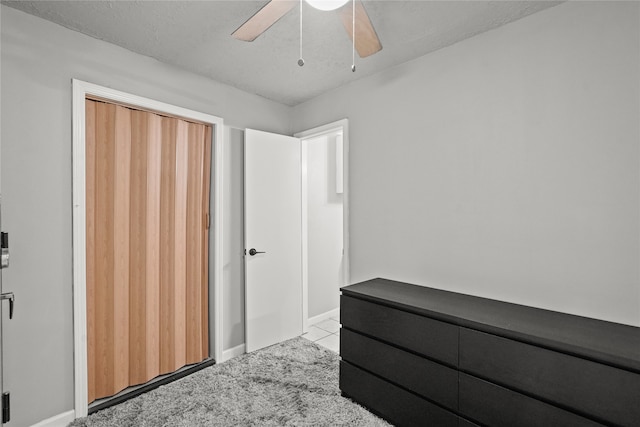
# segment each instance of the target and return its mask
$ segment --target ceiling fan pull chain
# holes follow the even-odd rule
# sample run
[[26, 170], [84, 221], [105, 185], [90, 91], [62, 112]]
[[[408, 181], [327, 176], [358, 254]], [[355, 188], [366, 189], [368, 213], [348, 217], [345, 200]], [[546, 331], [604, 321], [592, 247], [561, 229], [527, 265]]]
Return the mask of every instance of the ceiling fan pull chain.
[[352, 0], [352, 66], [351, 68], [352, 72], [356, 72], [355, 59], [355, 0]]
[[302, 1], [304, 0], [300, 0], [300, 57], [298, 61], [298, 64], [301, 68], [304, 64], [304, 60], [302, 54], [302, 12], [303, 6]]

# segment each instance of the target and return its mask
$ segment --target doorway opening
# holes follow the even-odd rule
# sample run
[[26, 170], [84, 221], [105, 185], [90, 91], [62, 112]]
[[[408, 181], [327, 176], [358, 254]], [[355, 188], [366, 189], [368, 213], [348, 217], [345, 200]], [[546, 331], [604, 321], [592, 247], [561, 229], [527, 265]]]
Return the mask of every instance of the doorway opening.
[[[346, 119], [297, 134], [293, 137], [246, 129], [244, 144], [244, 188], [245, 344], [244, 351], [249, 352], [308, 332], [311, 322], [316, 323], [326, 319], [334, 323], [334, 352], [337, 348], [338, 322], [330, 319], [338, 316], [340, 287], [349, 283], [349, 239], [348, 216], [349, 212], [348, 147], [348, 123]], [[331, 210], [331, 224], [309, 221], [311, 216], [321, 219], [327, 214], [327, 209]], [[324, 269], [331, 270], [331, 274], [313, 281], [310, 276]], [[329, 250], [332, 254], [328, 268], [321, 263]], [[325, 248], [327, 231], [323, 228], [331, 229], [332, 238]], [[318, 286], [309, 292], [309, 283]], [[312, 181], [318, 181], [315, 187], [309, 185]], [[310, 294], [314, 301], [310, 305]]]
[[349, 283], [349, 182], [348, 165], [349, 143], [348, 120], [344, 119], [296, 134], [301, 141], [302, 153], [302, 253], [303, 297], [303, 332], [309, 332], [310, 326], [339, 316], [339, 289]]
[[[206, 321], [207, 337], [202, 337], [203, 342], [209, 341], [207, 345], [203, 345], [205, 362], [209, 364], [221, 359], [222, 322], [221, 321], [222, 307], [220, 294], [222, 241], [221, 224], [222, 165], [221, 146], [224, 121], [220, 118], [118, 91], [73, 79], [73, 250], [74, 328], [75, 418], [87, 416], [89, 408], [88, 354], [87, 278], [89, 270], [87, 266], [87, 187], [86, 119], [85, 100], [89, 98], [107, 102], [200, 123], [211, 128], [208, 139], [211, 144], [212, 166], [211, 180], [207, 184], [211, 184], [211, 196], [208, 207], [212, 215], [210, 225], [212, 238], [203, 240], [210, 271], [209, 278], [204, 284], [207, 296], [200, 302], [208, 307], [209, 316]], [[186, 374], [189, 369], [182, 369], [173, 374]], [[147, 383], [150, 386], [158, 386], [156, 381]]]

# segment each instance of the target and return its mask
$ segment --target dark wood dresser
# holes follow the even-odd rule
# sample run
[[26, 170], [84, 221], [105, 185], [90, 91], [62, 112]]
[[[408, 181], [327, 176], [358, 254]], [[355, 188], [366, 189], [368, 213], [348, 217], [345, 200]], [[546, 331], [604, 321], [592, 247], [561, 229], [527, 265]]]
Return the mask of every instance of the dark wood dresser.
[[382, 279], [374, 279], [342, 288], [340, 314], [342, 326], [340, 340], [340, 388], [342, 393], [397, 426], [598, 426], [640, 426], [640, 328]]

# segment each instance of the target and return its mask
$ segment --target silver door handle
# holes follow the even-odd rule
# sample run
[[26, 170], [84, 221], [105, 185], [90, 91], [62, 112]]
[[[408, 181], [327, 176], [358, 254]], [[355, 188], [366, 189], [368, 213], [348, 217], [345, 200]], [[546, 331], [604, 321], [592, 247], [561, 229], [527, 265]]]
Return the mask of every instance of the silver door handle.
[[13, 316], [14, 306], [14, 302], [15, 298], [13, 293], [11, 292], [7, 292], [9, 293], [4, 293], [0, 294], [0, 301], [5, 300], [9, 300], [10, 310], [9, 317], [11, 320]]

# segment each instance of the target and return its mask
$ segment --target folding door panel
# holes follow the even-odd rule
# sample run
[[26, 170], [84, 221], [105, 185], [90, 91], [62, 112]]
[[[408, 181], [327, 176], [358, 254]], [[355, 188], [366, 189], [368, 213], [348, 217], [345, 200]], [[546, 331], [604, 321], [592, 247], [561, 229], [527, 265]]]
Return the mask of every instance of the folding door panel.
[[208, 233], [211, 130], [208, 126], [98, 101], [86, 100], [87, 321], [89, 401], [114, 394], [129, 386], [144, 383], [159, 375], [172, 372], [187, 364], [197, 363], [208, 357]]

